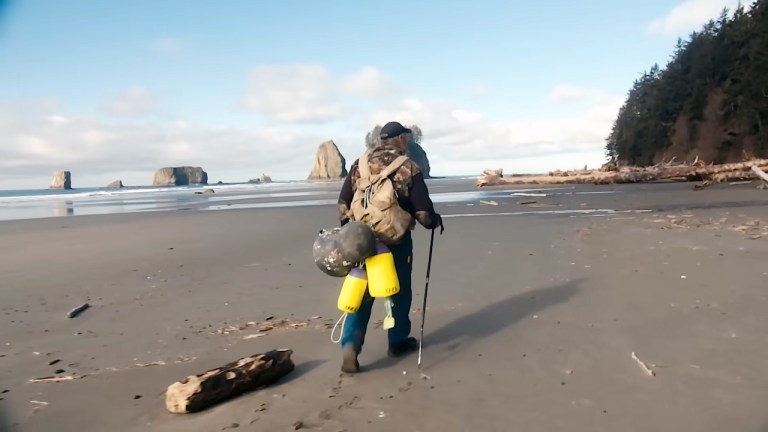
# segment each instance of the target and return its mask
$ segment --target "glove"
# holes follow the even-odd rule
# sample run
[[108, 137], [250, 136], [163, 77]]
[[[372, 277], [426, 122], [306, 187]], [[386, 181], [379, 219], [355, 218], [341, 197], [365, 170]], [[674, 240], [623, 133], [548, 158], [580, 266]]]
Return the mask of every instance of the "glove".
[[437, 219], [434, 229], [432, 230], [437, 229], [438, 225], [440, 228], [440, 235], [442, 235], [444, 231], [444, 227], [443, 220], [442, 216], [436, 213]]

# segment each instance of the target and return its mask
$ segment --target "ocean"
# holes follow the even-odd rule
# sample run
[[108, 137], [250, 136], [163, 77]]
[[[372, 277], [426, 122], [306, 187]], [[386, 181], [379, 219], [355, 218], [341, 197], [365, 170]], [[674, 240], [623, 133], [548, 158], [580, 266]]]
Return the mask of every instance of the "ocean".
[[[118, 188], [79, 188], [68, 190], [0, 190], [0, 220], [15, 220], [40, 218], [155, 211], [186, 210], [220, 210], [244, 208], [262, 208], [319, 205], [332, 205], [336, 203], [342, 181], [317, 182], [292, 181], [286, 182], [196, 185], [163, 187], [151, 186], [141, 186]], [[476, 199], [481, 192], [473, 191], [472, 177], [453, 177], [427, 180], [436, 201]], [[456, 184], [465, 186], [467, 190], [456, 197], [455, 188]], [[452, 190], [451, 194], [439, 192], [450, 185]], [[214, 193], [205, 193], [209, 188]]]

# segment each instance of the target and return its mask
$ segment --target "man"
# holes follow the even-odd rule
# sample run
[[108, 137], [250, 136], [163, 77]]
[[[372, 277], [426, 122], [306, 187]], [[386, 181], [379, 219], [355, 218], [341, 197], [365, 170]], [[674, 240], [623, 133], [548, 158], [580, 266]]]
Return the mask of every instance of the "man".
[[[410, 230], [405, 233], [400, 243], [390, 247], [394, 260], [401, 291], [391, 297], [393, 303], [392, 314], [395, 320], [395, 326], [388, 330], [388, 355], [395, 357], [403, 355], [418, 348], [418, 342], [415, 337], [410, 337], [411, 325], [409, 315], [412, 298], [411, 280], [413, 247]], [[417, 164], [408, 159], [390, 176], [398, 196], [398, 204], [425, 228], [433, 230], [442, 226], [442, 218], [436, 213], [421, 171]], [[367, 291], [358, 312], [347, 316], [343, 329], [341, 343], [343, 355], [342, 371], [348, 373], [359, 372], [358, 356], [362, 348], [374, 301]], [[406, 155], [407, 146], [411, 130], [396, 122], [390, 122], [383, 126], [380, 133], [381, 144], [371, 150], [368, 161], [370, 174], [375, 175], [379, 173], [398, 157]], [[352, 165], [342, 187], [338, 201], [341, 226], [350, 221], [351, 214], [350, 209], [355, 189], [355, 184], [360, 175], [358, 158]], [[416, 227], [413, 221], [411, 229]]]

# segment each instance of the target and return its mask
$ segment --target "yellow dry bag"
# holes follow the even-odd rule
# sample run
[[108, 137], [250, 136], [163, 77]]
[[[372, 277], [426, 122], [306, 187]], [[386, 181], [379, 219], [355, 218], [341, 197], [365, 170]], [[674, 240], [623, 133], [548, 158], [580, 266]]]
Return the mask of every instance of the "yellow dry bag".
[[365, 260], [365, 266], [368, 278], [368, 287], [371, 297], [388, 297], [398, 293], [400, 288], [393, 255], [387, 246], [383, 243], [377, 242], [376, 249], [376, 253]]
[[356, 267], [351, 269], [345, 279], [338, 299], [337, 306], [341, 311], [348, 313], [354, 313], [358, 312], [368, 284], [366, 270], [362, 268]]

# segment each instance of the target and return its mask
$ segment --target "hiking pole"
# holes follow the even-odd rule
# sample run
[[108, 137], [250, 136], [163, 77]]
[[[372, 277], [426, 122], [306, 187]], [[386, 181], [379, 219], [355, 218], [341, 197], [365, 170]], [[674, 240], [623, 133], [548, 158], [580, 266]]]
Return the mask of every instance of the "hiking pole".
[[428, 263], [426, 275], [426, 280], [423, 303], [422, 311], [421, 330], [421, 335], [419, 341], [418, 364], [419, 370], [421, 367], [422, 347], [424, 331], [424, 324], [426, 311], [427, 301], [428, 288], [430, 275], [432, 256], [435, 230], [433, 229], [431, 233], [431, 238], [430, 243]]

